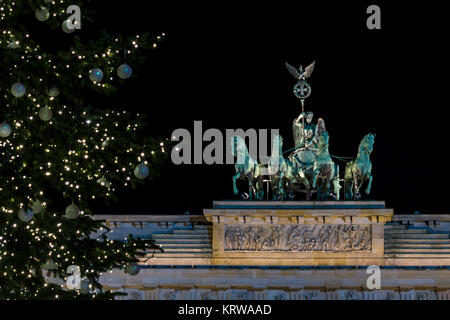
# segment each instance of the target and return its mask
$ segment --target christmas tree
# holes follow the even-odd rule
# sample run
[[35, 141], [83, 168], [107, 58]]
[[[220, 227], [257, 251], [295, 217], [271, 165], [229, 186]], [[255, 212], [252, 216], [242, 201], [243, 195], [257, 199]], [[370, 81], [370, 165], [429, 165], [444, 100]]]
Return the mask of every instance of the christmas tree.
[[101, 274], [119, 267], [133, 276], [139, 271], [138, 258], [158, 249], [152, 240], [135, 239], [131, 236], [119, 241], [108, 240], [110, 230], [104, 221], [92, 219], [92, 201], [113, 199], [115, 192], [121, 187], [133, 186], [158, 174], [158, 167], [164, 162], [166, 155], [161, 139], [147, 137], [144, 130], [145, 116], [129, 113], [123, 108], [103, 106], [98, 96], [113, 94], [127, 81], [133, 81], [133, 69], [142, 64], [146, 53], [157, 48], [165, 34], [120, 35], [101, 32], [96, 39], [92, 39], [95, 11], [92, 1], [55, 1], [1, 0], [0, 5], [0, 73], [0, 172], [2, 179], [0, 186], [0, 299], [86, 299], [113, 298], [116, 293], [104, 291], [99, 281]]

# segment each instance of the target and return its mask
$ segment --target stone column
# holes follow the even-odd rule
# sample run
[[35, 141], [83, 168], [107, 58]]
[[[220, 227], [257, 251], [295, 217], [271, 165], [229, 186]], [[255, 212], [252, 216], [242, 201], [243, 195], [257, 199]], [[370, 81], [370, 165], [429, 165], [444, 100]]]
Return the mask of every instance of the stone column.
[[146, 297], [146, 299], [151, 300], [158, 300], [159, 298], [159, 287], [155, 285], [156, 286], [146, 286], [147, 290]]
[[291, 291], [289, 287], [283, 287], [285, 288], [280, 288], [282, 291], [283, 300], [292, 300], [292, 296], [290, 292]]
[[191, 285], [180, 285], [179, 288], [179, 290], [181, 294], [180, 300], [189, 300], [191, 299], [190, 294], [190, 290], [194, 287]]
[[188, 299], [193, 300], [198, 300], [201, 298], [197, 297], [198, 293], [198, 291], [196, 287], [194, 286], [193, 285], [190, 291], [189, 289], [189, 294], [190, 298]]
[[437, 298], [437, 300], [450, 300], [450, 289], [448, 288], [436, 288]]
[[329, 300], [339, 300], [337, 291], [336, 293], [337, 288], [335, 287], [327, 287], [325, 289], [325, 293], [328, 301]]
[[298, 300], [305, 300], [304, 293], [304, 288], [302, 287], [297, 293]]
[[289, 287], [290, 300], [299, 300], [301, 299], [300, 295], [300, 291], [304, 288], [300, 287], [292, 286], [294, 287]]
[[229, 300], [231, 297], [230, 287], [228, 286], [217, 286], [218, 295], [218, 299], [221, 300]]
[[409, 287], [400, 287], [400, 300], [414, 300], [414, 292], [413, 288]]
[[361, 289], [362, 293], [363, 300], [375, 300], [374, 297], [374, 291], [370, 291], [366, 289], [363, 288]]
[[254, 300], [265, 300], [265, 287], [254, 287], [252, 288], [254, 295]]
[[145, 286], [144, 293], [145, 291], [145, 299], [148, 300], [154, 300], [153, 295], [154, 295], [154, 291], [155, 291], [157, 287], [155, 286]]

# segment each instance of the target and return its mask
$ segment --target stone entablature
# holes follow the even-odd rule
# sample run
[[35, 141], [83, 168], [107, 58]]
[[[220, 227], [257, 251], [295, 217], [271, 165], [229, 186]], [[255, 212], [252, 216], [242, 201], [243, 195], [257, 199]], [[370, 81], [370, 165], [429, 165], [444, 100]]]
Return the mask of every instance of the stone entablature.
[[[380, 202], [370, 203], [378, 208], [366, 209], [357, 209], [363, 212], [352, 212], [346, 203], [338, 214], [330, 215], [326, 208], [318, 209], [317, 215], [312, 215], [311, 209], [312, 205], [319, 205], [314, 202], [303, 202], [309, 208], [305, 209], [291, 208], [296, 215], [286, 215], [285, 211], [280, 211], [279, 206], [269, 210], [262, 210], [257, 207], [248, 210], [242, 215], [236, 214], [235, 209], [229, 209], [223, 208], [208, 217], [207, 209], [205, 213], [206, 217], [202, 215], [103, 215], [94, 218], [106, 220], [113, 232], [108, 235], [112, 238], [119, 239], [127, 237], [131, 232], [134, 236], [146, 238], [151, 237], [165, 249], [165, 253], [156, 253], [154, 258], [147, 261], [147, 264], [164, 266], [179, 265], [193, 266], [198, 265], [222, 265], [222, 261], [213, 259], [213, 223], [209, 223], [206, 219], [213, 220], [215, 215], [219, 217], [232, 210], [232, 215], [228, 217], [225, 225], [239, 226], [248, 227], [253, 225], [248, 222], [258, 221], [260, 226], [275, 226], [279, 224], [305, 226], [327, 226], [326, 222], [330, 222], [334, 225], [349, 223], [354, 224], [358, 218], [366, 221], [387, 221], [390, 215], [388, 209], [383, 209], [384, 203]], [[386, 251], [383, 257], [374, 263], [381, 266], [450, 266], [450, 215], [443, 214], [437, 215], [421, 214], [419, 215], [393, 215], [390, 222], [384, 223], [384, 233], [386, 237], [393, 228], [406, 228], [406, 232], [416, 228], [427, 232], [430, 237], [427, 244], [429, 248], [424, 251], [421, 247], [426, 239], [409, 239], [398, 237], [394, 239], [386, 239], [379, 246], [387, 248], [393, 244], [397, 246], [402, 245], [417, 253], [405, 253], [401, 252], [393, 254]], [[346, 265], [365, 265], [357, 260], [348, 260]], [[334, 260], [323, 260], [324, 265], [340, 265]], [[277, 252], [267, 252], [271, 254], [268, 259], [277, 259]], [[217, 218], [220, 224], [225, 223], [225, 218]], [[305, 255], [312, 255], [318, 252], [304, 252]], [[253, 217], [257, 211], [259, 217]], [[220, 201], [218, 207], [224, 205]], [[328, 253], [325, 249], [322, 255]], [[346, 214], [351, 213], [350, 219]]]
[[384, 208], [384, 202], [377, 201], [367, 202], [324, 202], [318, 201], [286, 202], [264, 201], [255, 202], [235, 201], [215, 201], [212, 209], [205, 209], [204, 214], [207, 220], [213, 224], [213, 238], [212, 263], [219, 265], [371, 265], [382, 263], [384, 251], [384, 223], [391, 221], [393, 210]]
[[345, 201], [305, 201], [297, 202], [259, 201], [255, 202], [245, 201], [213, 201], [213, 209], [204, 209], [204, 215], [209, 222], [219, 224], [260, 224], [264, 223], [271, 224], [293, 223], [306, 224], [332, 224], [336, 223], [341, 224], [360, 224], [383, 223], [390, 221], [393, 215], [393, 209], [386, 209], [383, 201], [367, 201], [363, 202]]
[[[250, 208], [242, 207], [231, 209], [224, 203], [215, 204], [215, 208], [205, 211], [205, 215], [113, 215], [95, 217], [106, 220], [113, 232], [108, 234], [111, 238], [122, 239], [132, 233], [135, 237], [152, 238], [166, 251], [148, 260], [146, 268], [143, 261], [153, 254], [142, 260], [143, 268], [137, 276], [130, 276], [119, 270], [104, 274], [101, 279], [106, 288], [128, 292], [126, 299], [288, 299], [298, 300], [321, 299], [357, 299], [374, 300], [397, 299], [431, 299], [450, 300], [450, 215], [394, 215], [379, 202], [364, 205], [359, 202], [357, 208], [345, 203], [335, 211], [330, 211], [330, 203], [323, 204], [308, 202], [299, 207], [289, 202], [285, 204], [278, 203], [269, 209], [264, 209], [258, 204]], [[299, 229], [301, 236], [309, 234], [309, 238], [327, 239], [334, 253], [327, 246], [320, 252], [309, 251], [291, 252], [245, 250], [214, 252], [213, 234], [223, 227], [225, 237], [226, 228], [245, 228], [254, 226], [269, 229], [275, 227]], [[367, 290], [366, 285], [367, 274], [364, 264], [370, 262], [381, 267], [381, 290]], [[359, 242], [353, 239], [369, 239], [365, 236], [345, 234], [353, 226], [357, 227], [355, 231], [370, 231], [371, 246], [369, 250], [354, 250]], [[373, 259], [373, 246], [378, 244], [378, 250], [385, 250], [383, 254]], [[342, 252], [335, 251], [344, 244], [355, 247]], [[339, 226], [343, 227], [341, 236], [334, 236]], [[286, 254], [297, 256], [291, 260], [286, 258]], [[238, 258], [229, 258], [228, 254], [237, 254]], [[250, 253], [244, 262], [238, 260]], [[373, 228], [378, 228], [378, 234], [373, 235]]]

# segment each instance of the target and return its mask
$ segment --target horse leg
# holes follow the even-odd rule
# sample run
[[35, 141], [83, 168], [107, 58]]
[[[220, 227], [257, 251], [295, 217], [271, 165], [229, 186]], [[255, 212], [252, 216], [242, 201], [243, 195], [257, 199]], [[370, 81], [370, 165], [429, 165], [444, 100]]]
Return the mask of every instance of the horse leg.
[[248, 178], [248, 182], [249, 194], [250, 200], [253, 200], [254, 196], [254, 192], [253, 179], [250, 175]]
[[274, 195], [274, 199], [276, 200], [280, 200], [280, 195], [281, 195], [283, 191], [282, 184], [282, 178], [279, 177], [277, 181], [276, 189], [276, 193]]
[[323, 183], [323, 178], [320, 178], [319, 184], [318, 184], [316, 189], [317, 191], [317, 200], [324, 200], [323, 186], [324, 182]]
[[290, 198], [289, 196], [293, 189], [292, 182], [292, 178], [286, 177], [284, 178], [283, 191], [283, 200], [289, 200]]
[[320, 192], [321, 200], [328, 200], [329, 195], [331, 190], [330, 189], [330, 178], [328, 175], [322, 178], [322, 182], [320, 186]]
[[364, 177], [357, 179], [358, 183], [357, 189], [355, 189], [355, 199], [359, 200], [361, 197], [361, 189], [364, 183]]
[[352, 177], [346, 179], [345, 184], [345, 199], [348, 200], [352, 200], [353, 198], [353, 187], [354, 181]]
[[291, 178], [286, 177], [284, 182], [283, 199], [283, 200], [287, 200], [289, 199], [289, 195], [292, 191], [292, 183]]
[[354, 193], [353, 195], [354, 197], [358, 195], [359, 193], [360, 188], [359, 181], [357, 174], [354, 173], [353, 178], [353, 183], [354, 181], [353, 185]]
[[284, 190], [285, 182], [284, 172], [280, 170], [279, 172], [278, 181], [278, 187], [277, 191], [276, 200], [283, 200], [285, 189]]
[[327, 199], [331, 191], [330, 188], [331, 182], [330, 184], [331, 180], [330, 177], [327, 177], [325, 187], [325, 200]]
[[[317, 200], [323, 200], [323, 177], [321, 177], [319, 176], [314, 173], [313, 178], [313, 182], [312, 187], [316, 189], [317, 193]], [[317, 183], [314, 183], [315, 182]]]
[[278, 200], [282, 200], [284, 189], [283, 188], [283, 178], [281, 177], [279, 177], [278, 181], [277, 190], [277, 194], [275, 195], [275, 199]]
[[234, 195], [238, 195], [238, 190], [236, 185], [236, 181], [240, 176], [240, 172], [237, 173], [237, 174], [232, 177], [233, 185], [233, 189]]
[[271, 178], [271, 184], [272, 196], [273, 200], [276, 200], [277, 187], [279, 183], [278, 182], [274, 177], [272, 180]]
[[[331, 184], [333, 180], [334, 182], [335, 174], [335, 166], [333, 162], [330, 166], [330, 171], [328, 177], [327, 175], [326, 192], [326, 197], [328, 198], [330, 194], [331, 192], [332, 194], [331, 188]], [[333, 190], [334, 192], [334, 187]]]
[[294, 177], [286, 177], [284, 183], [283, 201], [284, 200], [290, 200], [289, 195], [293, 192], [294, 188], [292, 183], [292, 179], [294, 179]]
[[365, 191], [366, 195], [369, 195], [371, 190], [371, 188], [373, 177], [370, 172], [368, 178], [368, 181], [369, 179], [368, 184]]
[[335, 200], [339, 201], [340, 199], [340, 190], [341, 188], [339, 178], [338, 176], [333, 179], [333, 188], [335, 195], [336, 199]]
[[299, 175], [301, 179], [301, 180], [305, 186], [306, 189], [311, 189], [310, 184], [306, 176], [302, 170], [300, 170]]
[[320, 171], [321, 170], [318, 169], [314, 170], [313, 177], [312, 188], [316, 188], [316, 184], [318, 175], [319, 175]]
[[264, 183], [262, 175], [260, 175], [257, 180], [258, 199], [259, 200], [264, 200]]

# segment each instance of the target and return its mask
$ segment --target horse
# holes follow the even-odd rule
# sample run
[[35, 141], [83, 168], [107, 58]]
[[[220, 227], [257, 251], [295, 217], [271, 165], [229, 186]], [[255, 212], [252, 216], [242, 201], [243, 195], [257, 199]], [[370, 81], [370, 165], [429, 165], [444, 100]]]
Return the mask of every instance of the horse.
[[272, 192], [274, 200], [284, 200], [288, 198], [288, 194], [292, 189], [292, 183], [295, 179], [295, 175], [296, 169], [293, 162], [283, 157], [282, 147], [283, 145], [283, 138], [279, 135], [275, 135], [273, 139], [271, 156], [268, 163], [268, 168], [269, 174], [272, 184]]
[[358, 199], [361, 197], [360, 193], [360, 189], [364, 181], [368, 180], [367, 186], [365, 190], [366, 195], [370, 194], [373, 177], [371, 173], [372, 168], [372, 164], [370, 160], [370, 156], [373, 150], [374, 141], [376, 134], [369, 133], [363, 137], [360, 143], [357, 156], [355, 160], [347, 163], [345, 171], [345, 196], [346, 200]]
[[253, 159], [250, 156], [244, 140], [241, 136], [234, 136], [231, 140], [231, 151], [233, 155], [237, 157], [235, 165], [236, 174], [232, 177], [234, 194], [238, 196], [238, 190], [236, 184], [236, 180], [240, 178], [243, 179], [247, 178], [248, 182], [249, 191], [248, 193], [250, 200], [256, 199], [257, 200], [263, 200], [264, 196], [263, 177], [261, 173], [262, 165]]
[[[313, 173], [313, 178], [312, 187], [315, 188], [317, 187], [317, 196], [318, 200], [326, 200], [330, 192], [330, 188], [331, 182], [335, 177], [335, 165], [331, 158], [328, 150], [329, 148], [329, 135], [327, 131], [322, 131], [321, 135], [320, 135], [314, 160]], [[317, 186], [317, 181], [320, 181], [318, 186]]]

